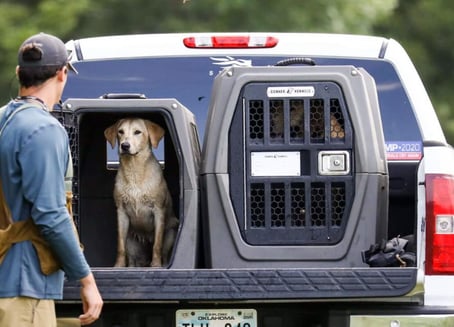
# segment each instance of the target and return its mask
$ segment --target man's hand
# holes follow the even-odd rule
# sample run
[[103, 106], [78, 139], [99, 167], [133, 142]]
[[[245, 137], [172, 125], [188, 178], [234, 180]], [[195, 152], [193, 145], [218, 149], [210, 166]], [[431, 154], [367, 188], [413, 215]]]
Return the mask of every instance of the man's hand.
[[94, 277], [91, 272], [87, 277], [85, 277], [80, 280], [81, 284], [80, 296], [83, 304], [83, 314], [79, 316], [80, 321], [82, 325], [87, 325], [91, 324], [97, 320], [100, 316], [103, 305], [103, 301], [96, 284]]

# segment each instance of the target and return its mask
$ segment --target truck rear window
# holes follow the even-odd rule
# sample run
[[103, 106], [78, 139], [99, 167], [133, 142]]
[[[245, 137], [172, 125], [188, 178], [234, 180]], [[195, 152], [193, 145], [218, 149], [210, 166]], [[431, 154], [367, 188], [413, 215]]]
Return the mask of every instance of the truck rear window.
[[[216, 57], [178, 57], [156, 58], [142, 58], [79, 62], [75, 65], [80, 74], [70, 76], [62, 100], [69, 98], [96, 98], [108, 93], [140, 93], [149, 98], [175, 98], [194, 113], [199, 131], [199, 135], [203, 139], [213, 80], [220, 70], [226, 67], [246, 65], [261, 66], [273, 65], [287, 57], [241, 57], [220, 56]], [[386, 142], [407, 142], [411, 145], [422, 140], [420, 132], [408, 98], [392, 65], [384, 60], [359, 60], [332, 58], [313, 58], [317, 65], [352, 65], [365, 68], [376, 80], [383, 127]]]

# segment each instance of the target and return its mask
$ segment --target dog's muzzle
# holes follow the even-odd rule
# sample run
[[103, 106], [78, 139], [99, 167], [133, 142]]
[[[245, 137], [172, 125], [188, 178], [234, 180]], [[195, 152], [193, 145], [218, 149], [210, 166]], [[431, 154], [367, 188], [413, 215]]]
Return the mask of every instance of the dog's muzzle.
[[130, 150], [131, 146], [129, 142], [125, 142], [121, 144], [120, 147], [122, 153], [130, 153]]

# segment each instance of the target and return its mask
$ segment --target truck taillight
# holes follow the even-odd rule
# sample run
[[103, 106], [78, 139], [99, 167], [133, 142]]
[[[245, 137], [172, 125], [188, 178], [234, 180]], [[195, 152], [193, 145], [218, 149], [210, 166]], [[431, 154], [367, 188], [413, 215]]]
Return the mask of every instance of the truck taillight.
[[198, 36], [196, 37], [188, 37], [183, 39], [184, 45], [189, 48], [271, 48], [277, 45], [278, 39], [274, 37], [268, 36], [205, 36]]
[[426, 176], [426, 222], [427, 226], [426, 235], [426, 274], [432, 275], [439, 274], [454, 274], [454, 176], [447, 175], [430, 174]]

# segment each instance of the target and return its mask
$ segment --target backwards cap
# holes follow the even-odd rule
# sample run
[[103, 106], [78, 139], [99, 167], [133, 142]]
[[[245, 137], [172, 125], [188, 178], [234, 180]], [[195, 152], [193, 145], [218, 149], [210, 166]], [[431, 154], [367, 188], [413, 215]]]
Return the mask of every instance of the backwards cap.
[[[58, 66], [62, 67], [66, 65], [71, 70], [77, 74], [77, 71], [70, 62], [70, 56], [63, 42], [55, 36], [44, 33], [40, 33], [30, 37], [23, 42], [19, 49], [18, 56], [18, 65], [22, 68], [31, 68], [47, 66]], [[38, 55], [33, 57], [26, 55], [28, 49], [34, 49]]]

